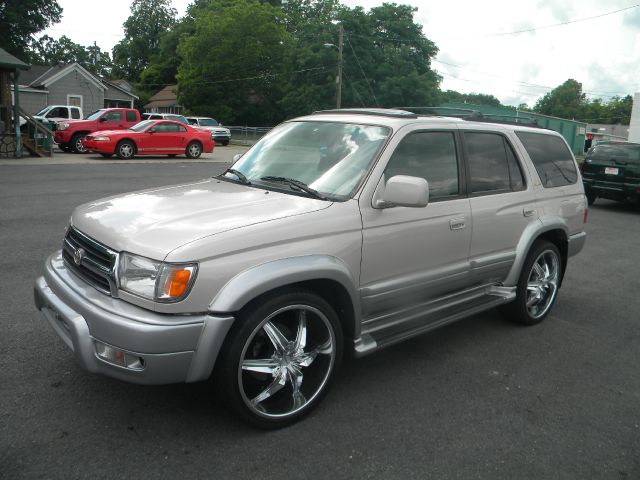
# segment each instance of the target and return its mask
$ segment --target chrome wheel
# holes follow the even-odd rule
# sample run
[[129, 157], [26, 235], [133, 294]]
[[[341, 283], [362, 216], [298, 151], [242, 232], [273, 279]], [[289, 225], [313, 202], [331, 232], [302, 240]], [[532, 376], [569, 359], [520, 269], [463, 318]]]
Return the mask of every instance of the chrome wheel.
[[74, 152], [79, 153], [84, 153], [87, 151], [82, 143], [83, 138], [84, 140], [84, 135], [82, 134], [76, 134], [72, 139], [72, 148]]
[[560, 272], [560, 261], [555, 251], [551, 250], [544, 250], [535, 260], [530, 271], [527, 283], [526, 292], [526, 306], [529, 316], [533, 319], [537, 319], [545, 315], [553, 303], [558, 289], [558, 284]]
[[283, 307], [270, 314], [256, 327], [248, 338], [241, 353], [237, 375], [240, 393], [243, 401], [252, 413], [264, 418], [285, 418], [299, 413], [318, 396], [325, 386], [333, 370], [336, 359], [336, 335], [330, 321], [322, 311], [310, 305], [296, 304]]

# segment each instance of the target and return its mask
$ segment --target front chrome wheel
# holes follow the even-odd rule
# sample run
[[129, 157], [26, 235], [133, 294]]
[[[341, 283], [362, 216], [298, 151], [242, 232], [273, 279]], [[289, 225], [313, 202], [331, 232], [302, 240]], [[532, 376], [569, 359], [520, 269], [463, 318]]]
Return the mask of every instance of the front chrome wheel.
[[554, 250], [549, 249], [542, 252], [535, 260], [530, 271], [527, 286], [526, 306], [529, 314], [533, 319], [537, 319], [545, 315], [553, 303], [557, 292], [560, 273], [560, 262], [558, 256]]
[[336, 335], [331, 322], [321, 310], [311, 305], [293, 304], [278, 309], [262, 320], [248, 338], [242, 351], [238, 368], [238, 383], [242, 399], [248, 409], [257, 416], [272, 419], [284, 419], [292, 417], [305, 409], [323, 390], [334, 368], [336, 360]]

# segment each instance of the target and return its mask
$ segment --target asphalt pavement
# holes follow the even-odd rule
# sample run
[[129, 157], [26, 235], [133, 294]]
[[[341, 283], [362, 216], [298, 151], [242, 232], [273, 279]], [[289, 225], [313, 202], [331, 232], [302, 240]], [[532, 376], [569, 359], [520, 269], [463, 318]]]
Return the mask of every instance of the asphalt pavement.
[[494, 309], [359, 360], [346, 360], [329, 395], [308, 418], [288, 428], [270, 432], [258, 431], [241, 424], [222, 407], [211, 384], [139, 386], [84, 372], [74, 363], [71, 353], [34, 308], [31, 289], [47, 255], [58, 248], [74, 206], [100, 197], [148, 187], [194, 180], [220, 173], [229, 164], [213, 159], [199, 163], [176, 160], [147, 163], [97, 160], [88, 164], [73, 158], [64, 164], [6, 162], [0, 166], [0, 465], [0, 479], [155, 478], [349, 479], [353, 478], [522, 479], [640, 479], [640, 248], [640, 211], [630, 206], [600, 200], [590, 209], [587, 244], [583, 252], [571, 260], [555, 309], [541, 325], [526, 328], [506, 322]]

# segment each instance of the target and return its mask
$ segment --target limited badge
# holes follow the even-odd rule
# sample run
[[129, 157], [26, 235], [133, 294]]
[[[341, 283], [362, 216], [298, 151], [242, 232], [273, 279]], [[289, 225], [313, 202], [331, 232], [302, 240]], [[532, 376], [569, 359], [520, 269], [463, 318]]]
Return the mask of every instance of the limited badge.
[[84, 249], [83, 248], [79, 248], [75, 251], [74, 256], [74, 263], [79, 266], [80, 266], [84, 257], [86, 253]]

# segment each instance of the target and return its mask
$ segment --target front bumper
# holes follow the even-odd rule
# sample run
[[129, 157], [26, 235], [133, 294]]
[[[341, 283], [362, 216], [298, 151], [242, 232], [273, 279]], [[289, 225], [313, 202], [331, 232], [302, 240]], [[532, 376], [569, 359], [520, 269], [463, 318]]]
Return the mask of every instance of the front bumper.
[[[37, 279], [34, 289], [35, 303], [43, 316], [72, 351], [79, 365], [87, 371], [99, 373], [134, 383], [145, 384], [162, 384], [199, 381], [207, 379], [211, 373], [219, 350], [234, 319], [230, 316], [196, 315], [170, 315], [155, 313], [108, 296], [96, 290], [78, 278], [65, 267], [59, 251], [46, 261], [44, 276]], [[142, 369], [131, 369], [110, 363], [97, 356], [95, 342], [102, 343], [143, 359]]]
[[59, 144], [63, 144], [71, 142], [70, 141], [72, 136], [70, 132], [67, 130], [56, 130], [54, 133], [54, 141]]

